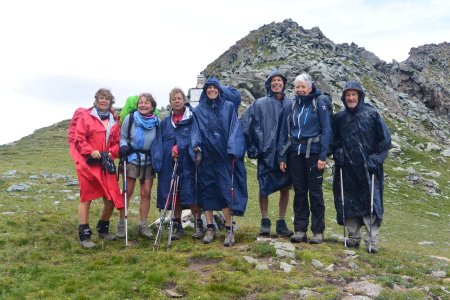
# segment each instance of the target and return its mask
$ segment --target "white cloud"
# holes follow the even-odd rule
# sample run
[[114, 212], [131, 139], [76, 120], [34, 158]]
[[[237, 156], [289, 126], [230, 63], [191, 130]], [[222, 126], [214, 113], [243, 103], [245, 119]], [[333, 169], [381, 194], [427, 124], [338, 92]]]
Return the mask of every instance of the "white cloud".
[[[128, 96], [146, 91], [152, 92], [160, 106], [168, 104], [168, 93], [172, 87], [179, 86], [186, 91], [195, 85], [196, 75], [237, 41], [265, 24], [290, 18], [307, 30], [317, 25], [326, 36], [336, 43], [355, 43], [389, 62], [393, 59], [401, 61], [407, 58], [410, 48], [429, 43], [442, 43], [449, 37], [450, 3], [442, 0], [426, 1], [399, 1], [337, 0], [308, 2], [292, 0], [234, 1], [168, 1], [160, 2], [139, 0], [121, 1], [96, 1], [17, 0], [0, 3], [0, 34], [2, 41], [0, 52], [0, 102], [3, 107], [14, 105], [13, 112], [5, 114], [33, 115], [33, 121], [18, 122], [16, 117], [0, 119], [0, 144], [11, 142], [41, 127], [50, 125], [65, 118], [70, 118], [75, 108], [79, 106], [90, 106], [96, 90], [101, 87], [110, 87], [120, 107]], [[12, 121], [17, 129], [13, 131], [8, 130]]]

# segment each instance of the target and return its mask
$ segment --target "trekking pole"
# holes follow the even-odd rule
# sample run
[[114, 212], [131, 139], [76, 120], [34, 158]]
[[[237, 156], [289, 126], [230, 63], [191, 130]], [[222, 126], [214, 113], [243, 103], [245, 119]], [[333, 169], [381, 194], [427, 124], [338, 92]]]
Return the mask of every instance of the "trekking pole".
[[340, 185], [341, 195], [342, 207], [343, 225], [344, 242], [344, 246], [347, 247], [346, 233], [346, 229], [345, 212], [345, 204], [344, 199], [343, 180], [343, 175], [342, 166], [340, 169]]
[[372, 181], [371, 191], [370, 208], [370, 218], [369, 235], [370, 233], [369, 242], [370, 242], [368, 252], [371, 253], [372, 239], [372, 224], [373, 210], [374, 192], [374, 174], [372, 174], [371, 183]]
[[195, 192], [194, 207], [194, 211], [195, 215], [194, 218], [195, 230], [197, 230], [198, 226], [198, 221], [197, 217], [198, 211], [198, 174], [199, 164], [201, 160], [201, 152], [199, 151], [198, 150], [195, 154]]
[[233, 156], [232, 161], [232, 165], [231, 182], [231, 187], [230, 191], [231, 195], [230, 194], [231, 202], [230, 212], [231, 214], [231, 227], [233, 233], [234, 231], [233, 211], [234, 197], [234, 179], [235, 163], [235, 159]]
[[[177, 173], [176, 179], [174, 185], [172, 201], [171, 207], [171, 211], [169, 225], [169, 231], [167, 245], [167, 251], [169, 251], [171, 246], [171, 240], [173, 229], [173, 225], [174, 213], [176, 205], [178, 193], [178, 190], [179, 176]], [[178, 225], [181, 226], [181, 223]]]
[[177, 160], [175, 160], [175, 163], [171, 179], [169, 191], [166, 200], [165, 205], [160, 217], [160, 222], [159, 226], [153, 247], [153, 251], [158, 250], [159, 250], [160, 246], [163, 228], [163, 224], [166, 216], [168, 205], [171, 193], [173, 193], [173, 189], [175, 181], [175, 175], [177, 170], [178, 164]]
[[125, 243], [127, 247], [128, 245], [128, 226], [127, 214], [128, 216], [127, 210], [128, 206], [127, 187], [127, 172], [126, 170], [127, 164], [125, 159], [123, 162], [123, 196], [124, 200], [125, 218]]

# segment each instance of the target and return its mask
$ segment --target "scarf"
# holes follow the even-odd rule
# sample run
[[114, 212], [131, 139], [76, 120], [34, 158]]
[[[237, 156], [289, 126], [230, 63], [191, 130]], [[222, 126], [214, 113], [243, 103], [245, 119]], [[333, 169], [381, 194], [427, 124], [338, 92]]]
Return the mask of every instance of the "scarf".
[[108, 110], [105, 112], [101, 112], [96, 106], [95, 108], [97, 113], [100, 119], [103, 120], [109, 119], [110, 115], [110, 112]]
[[134, 111], [134, 122], [136, 130], [136, 134], [134, 140], [134, 149], [138, 150], [143, 148], [144, 144], [144, 129], [149, 130], [153, 128], [154, 127], [159, 125], [159, 120], [153, 113], [149, 116], [145, 116], [141, 115], [138, 111]]

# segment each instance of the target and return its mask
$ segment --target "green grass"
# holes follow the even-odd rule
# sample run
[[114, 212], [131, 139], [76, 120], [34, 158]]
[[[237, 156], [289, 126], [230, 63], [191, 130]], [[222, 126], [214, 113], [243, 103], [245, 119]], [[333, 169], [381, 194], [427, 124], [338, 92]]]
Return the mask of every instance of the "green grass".
[[[386, 164], [385, 215], [380, 234], [380, 254], [371, 256], [362, 249], [356, 250], [357, 257], [353, 260], [359, 268], [350, 269], [344, 247], [330, 238], [334, 234], [342, 234], [342, 228], [336, 224], [331, 184], [325, 180], [324, 189], [326, 208], [326, 242], [320, 245], [296, 244], [295, 259], [297, 264], [291, 273], [284, 273], [279, 268], [279, 262], [291, 260], [277, 258], [274, 247], [269, 244], [255, 241], [260, 221], [256, 167], [247, 160], [249, 200], [245, 217], [235, 219], [240, 227], [236, 234], [236, 245], [230, 248], [222, 247], [224, 233], [219, 231], [217, 241], [207, 246], [190, 238], [191, 229], [181, 241], [174, 241], [170, 252], [166, 251], [166, 235], [159, 251], [152, 251], [153, 242], [137, 237], [138, 203], [132, 200], [129, 213], [130, 246], [126, 249], [123, 241], [98, 241], [94, 233], [94, 240], [99, 246], [89, 252], [80, 248], [77, 236], [78, 187], [66, 186], [66, 182], [77, 178], [67, 147], [67, 121], [40, 130], [11, 146], [0, 146], [0, 299], [170, 299], [165, 290], [175, 291], [186, 299], [297, 299], [299, 290], [307, 288], [317, 293], [310, 299], [335, 299], [344, 296], [343, 287], [348, 283], [365, 279], [381, 285], [384, 289], [376, 299], [422, 299], [436, 297], [449, 300], [449, 282], [431, 277], [431, 272], [441, 270], [450, 273], [448, 261], [431, 257], [436, 256], [450, 258], [450, 202], [448, 198], [450, 194], [450, 162], [440, 160], [438, 152], [423, 152], [413, 146], [418, 143], [436, 142], [417, 132], [409, 132], [406, 123], [399, 123], [388, 119], [389, 128], [403, 137], [411, 145], [403, 144], [401, 157], [388, 159]], [[440, 192], [437, 196], [428, 195], [422, 185], [414, 186], [406, 181], [407, 172], [399, 168], [413, 167], [425, 178], [433, 179], [439, 184]], [[101, 201], [94, 201], [91, 207], [91, 223], [94, 228], [102, 207]], [[314, 258], [326, 265], [335, 264], [337, 268], [333, 273], [315, 269], [311, 263]], [[269, 270], [259, 271], [242, 256], [251, 256], [269, 265]], [[274, 220], [278, 217], [277, 199], [275, 195], [270, 197], [269, 217]], [[32, 188], [24, 192], [6, 192], [10, 185], [24, 182]], [[149, 221], [159, 217], [153, 199]], [[433, 170], [441, 172], [439, 178], [431, 178], [422, 174]], [[16, 174], [11, 177], [1, 175], [10, 170], [16, 170]], [[112, 219], [112, 227], [114, 231], [118, 216], [116, 211]], [[291, 205], [286, 219], [291, 224]], [[423, 241], [432, 241], [433, 245], [419, 245]], [[327, 171], [324, 178], [331, 177], [331, 172]], [[156, 181], [152, 193], [155, 200]]]

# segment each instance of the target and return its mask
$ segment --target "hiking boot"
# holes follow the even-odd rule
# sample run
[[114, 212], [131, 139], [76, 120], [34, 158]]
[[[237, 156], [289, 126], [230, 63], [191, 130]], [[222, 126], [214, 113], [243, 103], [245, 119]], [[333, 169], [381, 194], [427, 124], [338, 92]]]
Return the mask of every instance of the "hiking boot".
[[148, 239], [150, 239], [154, 236], [153, 235], [147, 224], [148, 223], [143, 223], [145, 224], [139, 224], [138, 229], [138, 234]]
[[279, 219], [281, 220], [277, 220], [276, 225], [276, 232], [278, 236], [283, 237], [289, 237], [293, 235], [294, 233], [293, 231], [288, 229], [286, 223], [284, 219]]
[[346, 242], [347, 243], [347, 247], [350, 248], [359, 248], [360, 246], [360, 242], [358, 240], [350, 238], [348, 238]]
[[82, 248], [86, 249], [90, 249], [95, 247], [97, 245], [91, 241], [92, 232], [88, 224], [80, 224], [79, 227], [79, 234], [80, 244]]
[[229, 247], [233, 245], [235, 240], [234, 237], [234, 232], [231, 230], [227, 230], [226, 233], [225, 237], [224, 244], [225, 247]]
[[259, 232], [260, 237], [261, 236], [270, 236], [270, 231], [271, 223], [270, 219], [266, 218], [262, 218], [261, 220], [261, 224]]
[[192, 235], [192, 237], [196, 239], [200, 239], [203, 238], [204, 235], [203, 230], [203, 222], [200, 220], [198, 220], [197, 223], [197, 228], [196, 226], [195, 231]]
[[117, 237], [116, 236], [109, 233], [109, 223], [111, 222], [107, 221], [99, 220], [96, 227], [98, 233], [98, 237], [101, 239], [111, 240], [112, 241], [117, 239]]
[[96, 244], [92, 242], [90, 238], [89, 239], [80, 241], [81, 247], [84, 249], [91, 249], [97, 246], [96, 245]]
[[207, 228], [207, 229], [204, 236], [203, 241], [205, 244], [209, 244], [210, 243], [214, 240], [215, 236], [215, 230], [212, 228]]
[[172, 231], [171, 240], [179, 240], [185, 233], [181, 223], [177, 222], [173, 222], [173, 227]]
[[323, 233], [316, 233], [318, 234], [313, 234], [313, 236], [310, 240], [310, 243], [313, 244], [320, 244], [324, 241], [324, 237]]
[[379, 249], [378, 250], [378, 245], [374, 244], [373, 245], [372, 243], [371, 248], [369, 252], [369, 245], [366, 245], [366, 251], [369, 253], [374, 253], [374, 254], [378, 253]]
[[120, 220], [117, 225], [116, 235], [118, 237], [116, 238], [123, 239], [126, 237], [125, 226], [125, 221], [121, 222]]
[[306, 243], [307, 241], [307, 234], [304, 232], [298, 231], [290, 237], [290, 241], [294, 243], [299, 243], [301, 242]]

